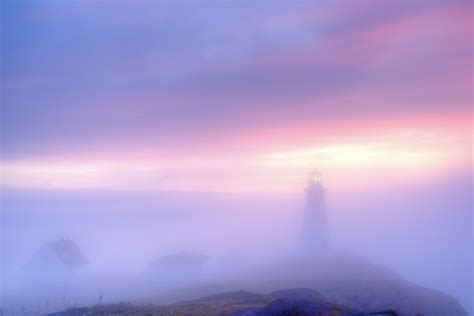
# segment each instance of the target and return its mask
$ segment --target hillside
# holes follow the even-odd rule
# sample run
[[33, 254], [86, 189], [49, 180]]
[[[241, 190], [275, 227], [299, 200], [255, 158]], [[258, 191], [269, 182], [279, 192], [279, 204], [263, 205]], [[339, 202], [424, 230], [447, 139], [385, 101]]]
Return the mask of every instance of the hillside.
[[437, 290], [420, 286], [406, 279], [388, 268], [371, 263], [364, 259], [350, 255], [341, 254], [326, 257], [304, 258], [291, 258], [263, 266], [259, 269], [248, 271], [237, 276], [235, 280], [204, 283], [197, 285], [179, 289], [162, 294], [168, 302], [183, 300], [195, 299], [201, 296], [244, 289], [258, 293], [272, 293], [281, 289], [304, 288], [315, 290], [329, 302], [350, 308], [354, 310], [376, 311], [385, 310], [393, 310], [405, 315], [412, 315], [418, 313], [424, 315], [468, 315], [465, 310], [456, 299]]
[[69, 309], [62, 312], [50, 314], [50, 316], [104, 315], [133, 315], [140, 316], [163, 315], [210, 315], [253, 316], [287, 315], [328, 316], [357, 316], [380, 315], [398, 315], [393, 311], [370, 312], [350, 309], [344, 306], [326, 302], [322, 295], [312, 289], [287, 289], [265, 294], [251, 293], [243, 290], [212, 295], [195, 300], [186, 301], [165, 305], [135, 305], [128, 303], [111, 304]]

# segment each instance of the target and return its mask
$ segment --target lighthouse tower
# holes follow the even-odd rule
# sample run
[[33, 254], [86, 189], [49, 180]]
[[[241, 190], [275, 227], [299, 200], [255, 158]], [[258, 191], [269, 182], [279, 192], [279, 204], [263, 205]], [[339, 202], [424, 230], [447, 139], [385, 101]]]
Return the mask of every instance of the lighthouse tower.
[[321, 174], [316, 170], [308, 174], [308, 185], [306, 189], [306, 202], [304, 214], [302, 236], [302, 251], [305, 256], [321, 256], [327, 254], [329, 250], [329, 232], [325, 207], [325, 200], [324, 196], [325, 190], [322, 183]]

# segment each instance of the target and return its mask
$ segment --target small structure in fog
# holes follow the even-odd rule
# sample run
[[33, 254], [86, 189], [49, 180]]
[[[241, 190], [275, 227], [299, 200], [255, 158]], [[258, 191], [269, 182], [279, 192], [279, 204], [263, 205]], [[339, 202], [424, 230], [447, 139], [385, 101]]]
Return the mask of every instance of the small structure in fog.
[[208, 262], [210, 258], [206, 255], [194, 252], [181, 251], [179, 252], [160, 257], [153, 260], [149, 263], [149, 271], [153, 280], [156, 281], [159, 286], [171, 287], [180, 286], [200, 281], [203, 274], [204, 267]]
[[55, 289], [62, 290], [69, 285], [74, 279], [74, 270], [88, 263], [78, 245], [72, 240], [63, 238], [56, 241], [49, 242], [43, 245], [30, 259], [24, 266], [24, 272], [25, 282], [28, 288], [33, 289], [46, 289], [51, 290]]
[[327, 254], [329, 250], [329, 232], [325, 202], [325, 193], [326, 189], [323, 186], [321, 174], [316, 170], [308, 174], [308, 182], [306, 190], [306, 200], [303, 223], [302, 234], [302, 250], [304, 255], [311, 256], [319, 256]]

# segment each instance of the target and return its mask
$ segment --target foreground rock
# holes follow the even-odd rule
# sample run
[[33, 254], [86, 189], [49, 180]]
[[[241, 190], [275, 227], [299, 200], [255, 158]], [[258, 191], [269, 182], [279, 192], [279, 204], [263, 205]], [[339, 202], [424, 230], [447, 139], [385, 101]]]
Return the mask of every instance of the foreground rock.
[[[262, 269], [235, 276], [235, 282], [227, 281], [201, 283], [186, 287], [182, 287], [171, 292], [160, 293], [161, 305], [140, 306], [128, 304], [104, 305], [78, 310], [71, 310], [56, 315], [247, 315], [343, 315], [350, 316], [383, 315], [439, 315], [462, 316], [467, 314], [463, 307], [453, 298], [439, 291], [422, 287], [407, 280], [387, 268], [375, 265], [365, 260], [351, 256], [328, 256], [323, 258], [293, 258], [262, 267]], [[246, 289], [252, 292], [234, 290], [240, 288]], [[164, 303], [180, 301], [180, 303], [168, 304]], [[270, 293], [264, 295], [254, 293]], [[151, 299], [146, 301], [157, 302]]]
[[404, 278], [386, 267], [380, 266], [358, 257], [347, 255], [334, 255], [325, 257], [301, 258], [290, 258], [250, 271], [234, 276], [234, 281], [226, 281], [202, 283], [160, 294], [168, 303], [186, 299], [194, 299], [211, 293], [230, 292], [240, 288], [259, 293], [271, 293], [281, 289], [306, 288], [315, 290], [329, 302], [355, 310], [369, 311], [374, 312], [392, 310], [402, 315], [440, 315], [460, 316], [467, 315], [466, 311], [454, 298], [436, 290], [420, 286]]
[[389, 310], [394, 310], [403, 315], [451, 315], [456, 316], [467, 315], [466, 311], [454, 298], [436, 290], [423, 287], [407, 280], [398, 274], [385, 267], [372, 264], [366, 260], [348, 255], [339, 255], [324, 258], [302, 259], [295, 259], [282, 262], [266, 268], [267, 280], [263, 286], [259, 285], [254, 286], [256, 291], [269, 291], [279, 288], [288, 288], [301, 287], [314, 289], [320, 293], [329, 301], [356, 309], [372, 311]]
[[243, 290], [212, 295], [194, 300], [165, 305], [136, 305], [125, 303], [101, 305], [71, 309], [61, 312], [49, 314], [51, 316], [72, 316], [95, 315], [132, 315], [141, 316], [164, 315], [212, 315], [248, 316], [298, 315], [303, 316], [342, 316], [397, 315], [394, 311], [369, 312], [352, 310], [344, 306], [326, 302], [321, 294], [311, 289], [291, 289], [273, 292], [265, 295], [247, 292]]

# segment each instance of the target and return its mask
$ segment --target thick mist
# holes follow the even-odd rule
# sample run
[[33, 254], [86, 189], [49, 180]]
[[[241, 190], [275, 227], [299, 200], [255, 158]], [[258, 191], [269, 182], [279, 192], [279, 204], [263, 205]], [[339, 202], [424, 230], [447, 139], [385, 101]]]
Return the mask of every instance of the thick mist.
[[[74, 291], [64, 291], [47, 301], [50, 311], [61, 304], [77, 305], [124, 300], [140, 302], [168, 302], [206, 294], [210, 291], [209, 284], [226, 284], [223, 289], [242, 288], [241, 280], [251, 272], [294, 255], [299, 247], [304, 203], [303, 184], [300, 192], [286, 193], [225, 193], [138, 191], [46, 191], [4, 190], [2, 200], [2, 268], [3, 276], [2, 297], [5, 310], [21, 304], [41, 307], [50, 288], [32, 289], [25, 276], [29, 261], [45, 243], [63, 238], [72, 240], [79, 246], [88, 263], [74, 270]], [[374, 186], [350, 192], [328, 189], [326, 197], [332, 248], [335, 253], [350, 253], [387, 267], [411, 281], [423, 286], [439, 290], [458, 299], [466, 309], [472, 311], [472, 189], [470, 175], [457, 175], [433, 181], [401, 186]], [[199, 279], [188, 278], [181, 270], [167, 271], [168, 281], [154, 282], [150, 263], [155, 259], [182, 252], [202, 255], [206, 257]], [[180, 293], [179, 288], [193, 287], [193, 294]], [[56, 282], [48, 282], [48, 286], [54, 287]]]
[[334, 1], [110, 1], [0, 0], [0, 316], [37, 316], [60, 312], [79, 314], [131, 314], [106, 310], [118, 301], [130, 302], [135, 315], [189, 314], [194, 306], [168, 311], [168, 307], [212, 298], [195, 316], [215, 307], [214, 295], [237, 295], [243, 305], [221, 304], [226, 311], [247, 314], [248, 297], [255, 299], [254, 314], [273, 307], [276, 300], [305, 297], [302, 307], [312, 304], [311, 313], [330, 306], [339, 315], [392, 311], [401, 315], [474, 315], [473, 270], [472, 151], [473, 3], [465, 0], [381, 1], [348, 0]]

